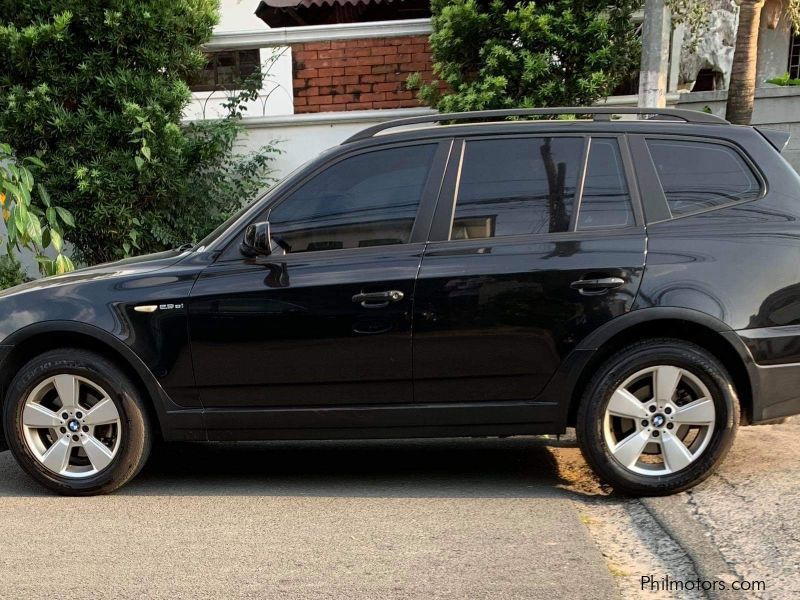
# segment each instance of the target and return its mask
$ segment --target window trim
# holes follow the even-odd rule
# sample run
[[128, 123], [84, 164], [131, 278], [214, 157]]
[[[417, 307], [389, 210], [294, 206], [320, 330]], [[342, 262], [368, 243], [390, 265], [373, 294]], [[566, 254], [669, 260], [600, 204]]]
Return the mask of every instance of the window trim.
[[[491, 244], [506, 239], [519, 241], [534, 238], [538, 240], [589, 239], [594, 237], [624, 233], [643, 227], [644, 223], [644, 214], [641, 208], [641, 199], [638, 183], [635, 178], [633, 164], [625, 133], [579, 131], [581, 132], [527, 132], [511, 134], [496, 133], [485, 135], [475, 135], [455, 138], [450, 160], [447, 167], [428, 242], [433, 243], [448, 242], [461, 244], [491, 240]], [[584, 138], [583, 153], [577, 177], [575, 197], [575, 207], [571, 216], [569, 230], [561, 232], [530, 233], [463, 240], [450, 240], [454, 218], [461, 175], [467, 142], [495, 139], [540, 138], [544, 137], [575, 137]], [[625, 227], [609, 228], [601, 228], [580, 231], [576, 229], [588, 165], [588, 155], [592, 138], [616, 140], [620, 153], [634, 217], [634, 223]]]
[[[759, 200], [767, 194], [767, 182], [762, 172], [742, 147], [727, 139], [706, 136], [661, 134], [638, 134], [630, 136], [632, 148], [636, 150], [636, 173], [644, 190], [646, 225], [654, 225], [660, 223], [669, 222], [736, 206]], [[736, 153], [749, 169], [759, 185], [759, 192], [756, 197], [728, 202], [711, 207], [673, 217], [652, 156], [649, 150], [647, 140], [675, 140], [726, 146]], [[652, 220], [646, 216], [648, 212], [657, 216]]]
[[384, 150], [424, 145], [431, 145], [435, 147], [429, 173], [425, 181], [408, 243], [382, 246], [372, 246], [309, 251], [281, 256], [281, 261], [291, 256], [304, 257], [309, 260], [316, 256], [327, 257], [335, 253], [372, 250], [385, 252], [387, 248], [407, 248], [412, 245], [425, 242], [431, 224], [430, 220], [442, 187], [442, 180], [452, 144], [452, 138], [419, 140], [372, 145], [335, 154], [318, 164], [256, 210], [250, 218], [230, 237], [216, 262], [236, 261], [247, 259], [239, 251], [239, 246], [246, 227], [251, 224], [267, 220], [271, 211], [291, 196], [296, 191], [322, 172], [347, 159], [364, 154], [373, 153]]
[[[626, 136], [609, 134], [609, 135], [598, 134], [590, 135], [585, 150], [583, 172], [583, 177], [580, 184], [578, 205], [574, 215], [575, 219], [571, 226], [571, 230], [577, 233], [590, 232], [608, 232], [624, 230], [641, 226], [643, 222], [638, 186], [636, 182]], [[578, 222], [582, 205], [589, 161], [592, 145], [595, 140], [612, 140], [616, 142], [622, 165], [622, 174], [625, 179], [631, 209], [634, 220], [633, 224], [622, 227], [600, 227], [582, 230], [578, 228]]]
[[[790, 78], [800, 78], [800, 33], [793, 26], [790, 30], [789, 49], [787, 60], [787, 71], [789, 74]], [[794, 59], [797, 58], [797, 64], [793, 65]]]

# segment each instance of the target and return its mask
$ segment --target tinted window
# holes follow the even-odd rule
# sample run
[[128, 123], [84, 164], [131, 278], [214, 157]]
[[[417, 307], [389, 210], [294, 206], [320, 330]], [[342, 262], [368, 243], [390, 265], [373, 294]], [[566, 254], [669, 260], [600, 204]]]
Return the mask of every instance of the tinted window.
[[542, 137], [471, 141], [467, 143], [463, 160], [451, 239], [466, 239], [541, 233], [569, 231], [579, 170], [585, 140], [580, 137]]
[[725, 145], [703, 142], [676, 140], [662, 140], [650, 139], [647, 143], [673, 217], [687, 214], [739, 201], [754, 199], [760, 194], [760, 185], [749, 167], [736, 151]]
[[634, 220], [629, 192], [619, 148], [616, 139], [593, 138], [591, 142], [584, 186], [579, 213], [577, 229], [581, 230], [617, 228], [634, 225]]
[[291, 253], [407, 243], [409, 238], [436, 147], [432, 144], [382, 150], [357, 155], [340, 161], [316, 176], [275, 207], [269, 215], [273, 237], [281, 238], [290, 248]]

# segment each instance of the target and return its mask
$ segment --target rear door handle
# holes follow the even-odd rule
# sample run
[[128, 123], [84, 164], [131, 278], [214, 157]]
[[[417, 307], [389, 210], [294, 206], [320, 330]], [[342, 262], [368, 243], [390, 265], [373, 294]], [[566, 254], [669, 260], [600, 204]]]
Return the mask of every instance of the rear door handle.
[[583, 279], [575, 281], [570, 284], [570, 288], [577, 290], [584, 295], [599, 295], [607, 293], [609, 290], [619, 288], [625, 284], [625, 279], [618, 277], [604, 277], [606, 278]]
[[397, 290], [391, 290], [382, 292], [360, 293], [353, 296], [352, 301], [356, 303], [360, 303], [364, 308], [382, 308], [388, 306], [390, 302], [398, 302], [404, 298], [404, 292]]

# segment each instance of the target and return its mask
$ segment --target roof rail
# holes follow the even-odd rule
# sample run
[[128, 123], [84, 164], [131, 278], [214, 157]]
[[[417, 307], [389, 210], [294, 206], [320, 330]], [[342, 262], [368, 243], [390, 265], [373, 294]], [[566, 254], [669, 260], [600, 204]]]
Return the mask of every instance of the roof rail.
[[443, 113], [398, 119], [385, 122], [366, 128], [341, 143], [345, 144], [370, 138], [382, 131], [393, 128], [428, 123], [437, 123], [447, 121], [487, 120], [500, 118], [547, 115], [576, 114], [592, 114], [595, 121], [610, 121], [612, 115], [619, 114], [646, 115], [681, 120], [687, 123], [718, 124], [728, 124], [727, 120], [712, 114], [686, 109], [622, 107], [604, 106], [600, 107], [550, 107], [546, 108], [490, 110], [455, 113]]

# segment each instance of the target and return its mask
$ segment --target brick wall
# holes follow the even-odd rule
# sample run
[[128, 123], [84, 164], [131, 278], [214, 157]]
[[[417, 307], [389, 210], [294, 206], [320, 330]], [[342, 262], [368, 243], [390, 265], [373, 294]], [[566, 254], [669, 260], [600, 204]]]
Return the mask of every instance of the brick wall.
[[419, 72], [427, 82], [431, 79], [431, 54], [426, 36], [410, 36], [308, 43], [292, 45], [293, 68], [294, 110], [298, 113], [416, 107], [420, 105], [415, 92], [406, 90], [405, 82], [410, 73]]

